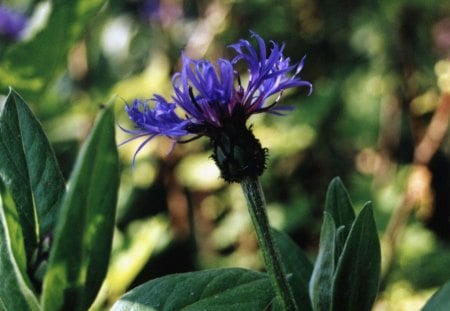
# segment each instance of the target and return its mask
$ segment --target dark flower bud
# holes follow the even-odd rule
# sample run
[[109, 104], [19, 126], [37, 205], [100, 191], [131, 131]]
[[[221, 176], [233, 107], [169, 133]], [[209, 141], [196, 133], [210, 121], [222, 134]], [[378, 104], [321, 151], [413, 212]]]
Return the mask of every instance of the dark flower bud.
[[254, 136], [253, 132], [242, 123], [239, 123], [235, 125], [222, 128], [212, 140], [214, 153], [212, 156], [221, 173], [221, 177], [228, 182], [241, 182], [246, 177], [256, 177], [262, 174], [266, 166], [266, 161], [268, 150], [262, 147], [260, 141]]

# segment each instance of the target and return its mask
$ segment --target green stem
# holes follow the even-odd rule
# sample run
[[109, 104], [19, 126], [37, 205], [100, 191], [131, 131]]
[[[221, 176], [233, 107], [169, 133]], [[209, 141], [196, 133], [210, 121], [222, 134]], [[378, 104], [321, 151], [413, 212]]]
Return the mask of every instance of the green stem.
[[281, 264], [279, 250], [272, 235], [266, 211], [266, 205], [263, 191], [258, 178], [252, 178], [248, 177], [243, 179], [241, 185], [247, 201], [249, 210], [253, 224], [255, 228], [258, 242], [263, 255], [266, 269], [278, 298], [284, 310], [290, 311], [293, 310], [298, 310], [291, 288], [286, 278]]

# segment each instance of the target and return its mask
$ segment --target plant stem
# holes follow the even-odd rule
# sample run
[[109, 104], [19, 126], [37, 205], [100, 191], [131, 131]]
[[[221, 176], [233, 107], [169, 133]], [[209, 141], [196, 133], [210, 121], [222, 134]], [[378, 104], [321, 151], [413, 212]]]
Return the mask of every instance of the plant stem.
[[282, 306], [283, 310], [291, 311], [292, 310], [298, 310], [291, 288], [284, 274], [280, 258], [279, 250], [272, 235], [266, 210], [266, 205], [263, 191], [258, 178], [245, 177], [241, 183], [241, 185], [247, 201], [250, 214], [253, 224], [255, 228], [258, 242], [263, 255], [266, 269], [271, 281], [277, 297]]

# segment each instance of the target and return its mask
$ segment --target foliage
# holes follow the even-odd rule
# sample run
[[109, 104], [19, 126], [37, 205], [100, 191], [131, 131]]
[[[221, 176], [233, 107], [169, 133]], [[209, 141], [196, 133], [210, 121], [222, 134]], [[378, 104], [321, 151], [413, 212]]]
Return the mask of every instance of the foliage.
[[[27, 258], [24, 247], [28, 245], [32, 252], [42, 252], [43, 244], [32, 244], [24, 238], [28, 222], [23, 222], [18, 215], [20, 210], [13, 201], [21, 196], [20, 192], [11, 194], [2, 180], [7, 180], [14, 184], [18, 172], [2, 169], [1, 197], [2, 237], [5, 248], [2, 254], [4, 276], [17, 282], [2, 288], [1, 301], [6, 309], [38, 310], [40, 304], [43, 310], [85, 310], [92, 304], [106, 274], [111, 248], [118, 184], [118, 160], [114, 137], [114, 118], [110, 104], [100, 115], [80, 154], [70, 179], [68, 190], [62, 189], [63, 198], [58, 209], [48, 259], [40, 280], [33, 273], [32, 268], [44, 264], [38, 256]], [[373, 302], [378, 288], [380, 257], [377, 233], [370, 206], [366, 205], [355, 220], [346, 190], [338, 178], [332, 182], [328, 192], [325, 219], [322, 230], [321, 249], [311, 280], [312, 265], [304, 254], [289, 237], [275, 230], [276, 242], [281, 245], [281, 257], [300, 309], [310, 310], [307, 282], [312, 284], [310, 294], [314, 310], [338, 310], [351, 307], [369, 309]], [[272, 287], [266, 274], [238, 268], [228, 268], [169, 275], [149, 281], [127, 293], [113, 306], [113, 310], [147, 310], [155, 309], [170, 310], [207, 308], [226, 309], [234, 306], [250, 310], [260, 310], [273, 303], [277, 304]], [[7, 135], [17, 137], [23, 149], [18, 154], [34, 152], [33, 144], [47, 146], [47, 152], [38, 154], [33, 160], [40, 162], [54, 156], [41, 127], [21, 97], [11, 89], [1, 112], [4, 126], [10, 120], [22, 125], [27, 120], [38, 134], [31, 145], [26, 144], [26, 137], [32, 132], [18, 128], [2, 131], [1, 139], [5, 140]], [[39, 170], [41, 179], [58, 168], [51, 164], [43, 169], [38, 165], [29, 165], [29, 175], [34, 177]], [[10, 110], [22, 112], [15, 118], [5, 119]], [[38, 192], [33, 200], [38, 202], [47, 198]], [[35, 207], [24, 204], [24, 208], [35, 214]], [[373, 283], [361, 290], [369, 278]], [[9, 155], [12, 160], [17, 157], [12, 150]], [[332, 291], [324, 294], [327, 289]], [[337, 264], [332, 263], [337, 258]]]
[[[106, 272], [110, 255], [119, 180], [118, 169], [118, 159], [114, 131], [115, 123], [111, 106], [101, 113], [79, 156], [67, 189], [56, 182], [62, 179], [54, 158], [54, 154], [39, 124], [23, 100], [15, 91], [11, 90], [7, 97], [0, 114], [3, 121], [1, 135], [3, 148], [7, 151], [9, 161], [2, 162], [17, 169], [12, 171], [5, 165], [0, 169], [1, 175], [2, 254], [2, 276], [9, 281], [4, 283], [1, 295], [2, 307], [7, 309], [38, 310], [40, 301], [43, 310], [84, 310], [93, 303]], [[27, 201], [21, 200], [26, 191], [10, 191], [17, 182], [34, 186], [33, 198]], [[13, 149], [6, 146], [7, 137], [18, 139], [14, 143], [22, 148]], [[57, 191], [56, 197], [63, 197], [60, 202], [49, 204], [48, 196]], [[50, 206], [55, 206], [51, 213], [44, 213], [37, 209]], [[43, 222], [46, 230], [30, 229], [36, 220], [38, 229]], [[24, 173], [16, 171], [19, 166], [29, 169]], [[42, 233], [42, 236], [31, 236], [35, 232]], [[13, 163], [23, 158], [25, 163]], [[45, 184], [45, 190], [39, 189], [41, 184]], [[48, 177], [56, 174], [56, 179]], [[54, 225], [49, 230], [48, 223]], [[16, 112], [13, 118], [10, 112]], [[20, 217], [21, 213], [29, 217]], [[32, 238], [26, 239], [28, 233]], [[27, 256], [26, 250], [32, 255]], [[35, 151], [41, 149], [45, 152]]]
[[[128, 290], [180, 273], [240, 267], [254, 277], [263, 267], [239, 187], [220, 182], [205, 139], [177, 147], [169, 156], [167, 140], [156, 140], [141, 151], [132, 170], [129, 165], [138, 143], [121, 146], [118, 160], [115, 145], [130, 137], [114, 129], [117, 124], [129, 126], [122, 106], [136, 98], [144, 100], [157, 93], [170, 98], [170, 73], [179, 69], [181, 49], [191, 58], [227, 58], [231, 53], [226, 46], [240, 38], [249, 38], [249, 29], [277, 42], [285, 42], [285, 53], [296, 63], [306, 54], [302, 77], [313, 83], [315, 92], [306, 99], [301, 90], [284, 93], [279, 104], [296, 107], [292, 113], [281, 118], [257, 116], [249, 119], [256, 137], [270, 150], [262, 183], [268, 202], [268, 211], [290, 283], [305, 310], [325, 302], [325, 308], [347, 303], [333, 299], [346, 284], [360, 275], [348, 266], [356, 260], [355, 249], [361, 250], [361, 256], [376, 257], [373, 218], [381, 241], [383, 264], [379, 280], [372, 279], [360, 296], [349, 296], [347, 302], [367, 299], [375, 310], [385, 306], [394, 310], [417, 309], [450, 278], [449, 260], [450, 256], [448, 215], [450, 174], [448, 127], [444, 121], [433, 131], [433, 121], [448, 120], [449, 65], [448, 22], [449, 3], [442, 1], [300, 1], [251, 0], [247, 1], [114, 1], [42, 1], [21, 0], [3, 2], [35, 18], [26, 36], [17, 42], [0, 37], [0, 94], [5, 95], [0, 118], [1, 236], [1, 274], [10, 281], [0, 289], [4, 303], [17, 303], [19, 309], [60, 308], [66, 303], [77, 309], [107, 310]], [[427, 309], [446, 304], [446, 285], [430, 301]], [[333, 180], [324, 206], [324, 194], [333, 176], [341, 176], [353, 200], [351, 204], [337, 179]], [[370, 235], [371, 246], [366, 249], [355, 237]], [[72, 293], [77, 305], [65, 300], [64, 291]], [[103, 104], [114, 95], [116, 105]], [[101, 116], [91, 132], [97, 114]], [[379, 282], [380, 293], [373, 296]], [[427, 137], [436, 138], [427, 145]], [[334, 211], [330, 206], [343, 206]], [[364, 204], [369, 197], [373, 204]]]

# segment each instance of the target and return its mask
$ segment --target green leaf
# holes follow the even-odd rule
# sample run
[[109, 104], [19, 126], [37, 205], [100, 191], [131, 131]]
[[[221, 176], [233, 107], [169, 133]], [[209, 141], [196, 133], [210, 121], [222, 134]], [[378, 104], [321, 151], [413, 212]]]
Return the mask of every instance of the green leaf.
[[239, 268], [228, 268], [169, 275], [149, 281], [133, 289], [120, 298], [112, 307], [112, 311], [139, 311], [158, 310], [162, 311], [195, 310], [235, 310], [258, 311], [265, 310], [275, 296], [267, 274]]
[[340, 226], [340, 227], [336, 229], [335, 238], [334, 249], [335, 261], [333, 262], [337, 263], [345, 245], [346, 240], [350, 229], [351, 227], [346, 228], [345, 226]]
[[312, 310], [309, 297], [308, 286], [313, 269], [313, 265], [307, 256], [288, 235], [278, 230], [272, 229], [272, 233], [279, 248], [285, 272], [294, 294], [298, 306], [300, 310]]
[[333, 285], [333, 291], [332, 310], [355, 310], [359, 311], [370, 310], [378, 292], [381, 259], [380, 248], [378, 235], [373, 215], [371, 204], [367, 203], [363, 208], [353, 224], [351, 228], [338, 263], [337, 264]]
[[335, 177], [331, 182], [327, 191], [325, 209], [332, 216], [336, 226], [335, 249], [335, 262], [337, 262], [340, 256], [352, 224], [355, 218], [352, 202], [346, 189], [339, 177]]
[[339, 177], [335, 177], [331, 182], [327, 191], [325, 209], [333, 218], [336, 228], [343, 226], [349, 229], [355, 218], [355, 216], [351, 200], [345, 187]]
[[422, 309], [422, 311], [445, 311], [450, 310], [450, 281], [448, 281], [430, 298]]
[[0, 310], [39, 310], [39, 305], [36, 297], [33, 292], [32, 287], [26, 273], [26, 258], [21, 227], [18, 216], [16, 207], [9, 192], [7, 190], [1, 178], [0, 179], [0, 277], [2, 281], [0, 284]]
[[95, 125], [80, 153], [70, 179], [68, 191], [63, 200], [55, 234], [54, 242], [51, 249], [47, 272], [44, 279], [43, 292], [42, 298], [44, 310], [86, 310], [93, 301], [105, 276], [109, 260], [115, 217], [115, 213], [119, 180], [118, 163], [118, 157], [115, 139], [115, 126], [113, 110], [111, 105], [99, 115]]
[[25, 246], [29, 259], [37, 243], [40, 235], [44, 236], [53, 230], [61, 199], [65, 190], [64, 181], [60, 171], [52, 148], [40, 124], [22, 98], [11, 89], [0, 112], [0, 174], [11, 193], [16, 204], [25, 242]]
[[80, 0], [76, 1], [54, 0], [51, 3], [51, 12], [46, 25], [35, 37], [30, 40], [21, 41], [17, 44], [11, 46], [2, 59], [0, 66], [0, 86], [4, 88], [9, 85], [13, 85], [17, 88], [22, 90], [22, 93], [34, 98], [41, 93], [53, 79], [65, 69], [69, 50], [80, 38], [87, 28], [93, 21], [94, 16], [107, 1], [101, 0]]
[[319, 251], [309, 284], [309, 290], [312, 306], [315, 311], [330, 310], [332, 295], [332, 287], [335, 264], [335, 247], [336, 229], [334, 221], [332, 217], [328, 212], [324, 212], [324, 218], [321, 230], [320, 238]]

